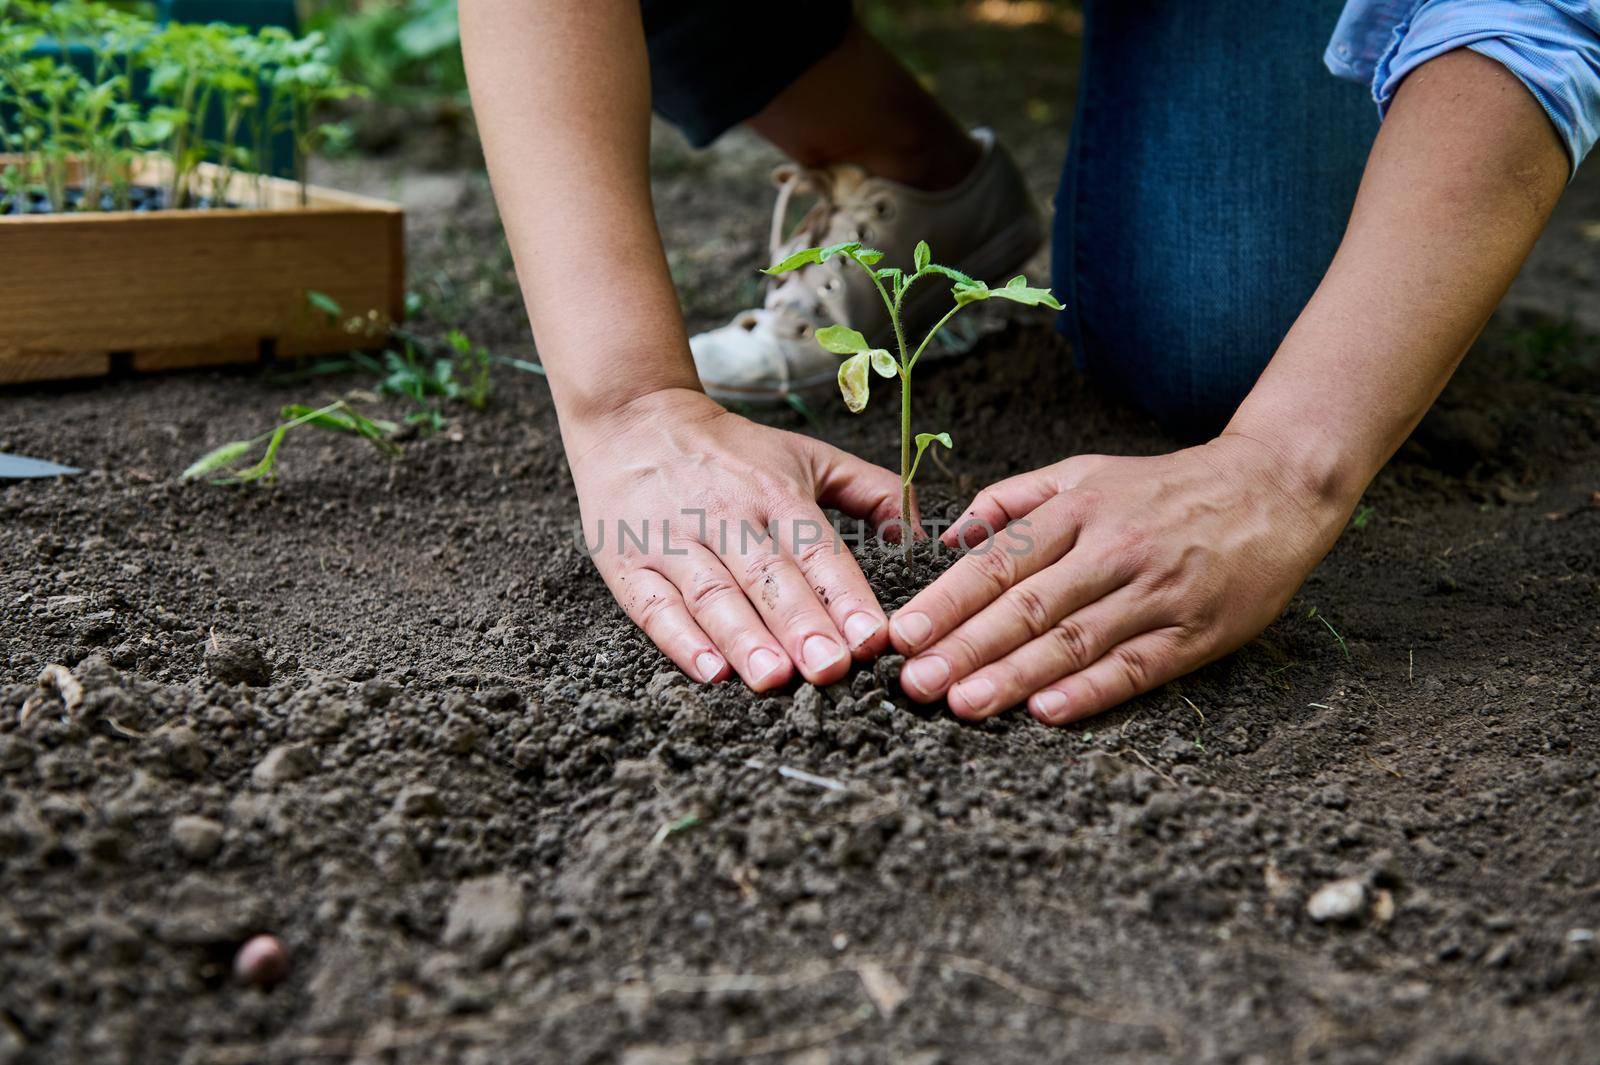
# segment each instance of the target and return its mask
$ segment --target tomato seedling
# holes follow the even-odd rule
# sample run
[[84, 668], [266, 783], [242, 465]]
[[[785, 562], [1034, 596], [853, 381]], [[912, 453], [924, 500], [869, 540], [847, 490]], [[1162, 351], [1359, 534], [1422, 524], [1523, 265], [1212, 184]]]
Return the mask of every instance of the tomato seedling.
[[[971, 304], [994, 298], [1059, 310], [1062, 306], [1047, 289], [1030, 287], [1020, 274], [1002, 287], [994, 288], [958, 270], [932, 262], [930, 248], [925, 241], [916, 245], [910, 274], [900, 268], [877, 266], [884, 253], [853, 242], [801, 249], [762, 271], [769, 275], [777, 275], [842, 256], [867, 273], [886, 306], [897, 353], [873, 346], [861, 332], [840, 323], [816, 330], [816, 340], [826, 351], [845, 356], [838, 373], [838, 382], [846, 407], [855, 414], [867, 407], [871, 373], [887, 378], [899, 376], [901, 439], [900, 457], [901, 501], [904, 549], [909, 555], [912, 483], [924, 453], [935, 442], [948, 449], [954, 448], [948, 432], [912, 434], [911, 381], [914, 368], [928, 345], [961, 309]], [[919, 280], [940, 276], [952, 282], [953, 305], [912, 350], [908, 347], [902, 316], [904, 298]]]

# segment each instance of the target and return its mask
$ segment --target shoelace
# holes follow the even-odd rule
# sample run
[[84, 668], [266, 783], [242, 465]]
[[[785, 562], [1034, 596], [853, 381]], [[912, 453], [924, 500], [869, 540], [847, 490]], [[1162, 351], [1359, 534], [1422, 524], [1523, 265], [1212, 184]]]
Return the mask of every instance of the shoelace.
[[[827, 171], [810, 169], [791, 163], [778, 165], [772, 172], [772, 179], [778, 190], [769, 232], [769, 251], [773, 262], [779, 260], [786, 245], [802, 236], [814, 236], [819, 239], [837, 209], [833, 199], [833, 174]], [[789, 207], [794, 195], [813, 191], [818, 197], [818, 201], [793, 231], [786, 234], [785, 229]]]
[[[778, 190], [769, 233], [769, 251], [773, 262], [781, 259], [787, 251], [800, 247], [822, 243], [838, 236], [829, 236], [841, 214], [853, 224], [844, 239], [865, 239], [867, 223], [857, 212], [869, 206], [865, 201], [856, 204], [849, 195], [851, 183], [845, 182], [845, 195], [840, 195], [840, 172], [832, 169], [812, 169], [789, 163], [775, 168], [771, 176]], [[814, 289], [818, 267], [807, 267], [779, 278], [770, 278], [766, 303], [767, 307], [790, 306], [807, 317], [818, 317], [812, 307], [826, 312], [821, 317], [839, 321], [840, 306], [832, 306], [843, 289], [843, 279], [831, 270], [828, 280]], [[787, 229], [787, 217], [794, 197], [806, 193], [815, 194], [816, 201], [792, 230]]]

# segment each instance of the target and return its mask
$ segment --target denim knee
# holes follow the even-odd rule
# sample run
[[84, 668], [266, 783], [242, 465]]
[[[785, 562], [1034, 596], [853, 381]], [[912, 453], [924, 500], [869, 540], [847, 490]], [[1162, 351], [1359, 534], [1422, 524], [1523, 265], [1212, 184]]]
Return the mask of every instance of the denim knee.
[[[1333, 77], [1320, 58], [1342, 0], [1273, 5], [1244, 0], [1127, 3], [1089, 0], [1073, 142], [1056, 201], [1053, 285], [1069, 307], [1060, 324], [1075, 345], [1080, 367], [1184, 434], [1212, 432], [1231, 416], [1316, 288], [1339, 243], [1377, 125], [1376, 110], [1361, 87]], [[1250, 26], [1248, 48], [1241, 45], [1240, 26]]]

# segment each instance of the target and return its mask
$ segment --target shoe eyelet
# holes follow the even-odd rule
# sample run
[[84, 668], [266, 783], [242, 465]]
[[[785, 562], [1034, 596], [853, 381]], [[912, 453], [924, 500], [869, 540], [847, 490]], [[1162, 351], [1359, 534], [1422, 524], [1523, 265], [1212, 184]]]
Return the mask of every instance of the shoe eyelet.
[[822, 295], [826, 295], [838, 290], [842, 284], [841, 279], [835, 276], [827, 279], [821, 287], [820, 291]]
[[894, 214], [894, 205], [885, 199], [884, 201], [879, 201], [874, 204], [874, 209], [877, 217], [885, 221], [891, 220]]

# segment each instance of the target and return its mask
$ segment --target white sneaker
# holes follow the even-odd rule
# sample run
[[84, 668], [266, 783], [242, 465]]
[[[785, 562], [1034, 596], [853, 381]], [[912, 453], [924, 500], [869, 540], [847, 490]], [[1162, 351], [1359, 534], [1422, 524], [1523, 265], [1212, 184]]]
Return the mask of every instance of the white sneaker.
[[[886, 253], [882, 265], [910, 268], [916, 242], [927, 240], [934, 259], [990, 283], [1002, 283], [1036, 251], [1044, 238], [1039, 213], [1012, 158], [985, 128], [972, 132], [983, 153], [970, 175], [953, 189], [930, 193], [872, 176], [852, 164], [812, 171], [788, 163], [773, 172], [779, 190], [771, 230], [771, 262], [801, 248], [857, 240]], [[793, 394], [836, 384], [839, 358], [819, 347], [813, 335], [817, 328], [835, 323], [855, 327], [877, 346], [892, 346], [892, 332], [882, 300], [865, 273], [839, 256], [770, 280], [763, 307], [742, 312], [726, 326], [694, 336], [689, 343], [706, 393], [722, 402], [771, 403]], [[948, 287], [924, 281], [908, 295], [901, 314], [908, 337], [921, 337], [950, 305]], [[798, 192], [813, 192], [818, 200], [788, 237], [783, 234], [790, 200]], [[931, 345], [923, 361], [937, 356]]]

